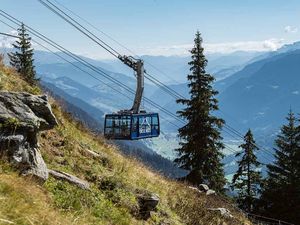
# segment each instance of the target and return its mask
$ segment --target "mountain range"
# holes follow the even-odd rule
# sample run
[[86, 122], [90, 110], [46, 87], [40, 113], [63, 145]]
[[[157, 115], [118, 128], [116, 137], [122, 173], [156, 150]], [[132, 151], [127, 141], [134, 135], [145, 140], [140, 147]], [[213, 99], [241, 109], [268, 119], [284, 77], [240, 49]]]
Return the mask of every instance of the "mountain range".
[[[224, 119], [228, 124], [243, 134], [249, 127], [253, 130], [258, 142], [271, 150], [274, 138], [280, 127], [284, 122], [285, 116], [291, 108], [296, 112], [300, 112], [300, 79], [299, 75], [300, 71], [300, 43], [284, 46], [275, 52], [260, 53], [256, 52], [237, 52], [225, 55], [219, 54], [207, 56], [208, 62], [207, 71], [215, 74], [217, 80], [214, 86], [219, 92], [218, 97], [221, 111], [217, 114]], [[104, 114], [131, 107], [133, 95], [126, 92], [115, 84], [90, 70], [86, 71], [101, 79], [97, 81], [79, 70], [57, 58], [49, 52], [37, 51], [35, 57], [37, 71], [42, 80], [44, 86], [67, 101], [75, 105], [86, 113], [101, 126]], [[144, 56], [146, 70], [152, 74], [161, 74], [157, 78], [182, 95], [188, 98], [188, 87], [185, 79], [188, 72], [188, 65], [189, 57], [167, 56]], [[161, 155], [171, 159], [175, 157], [173, 150], [178, 146], [177, 133], [177, 128], [162, 119], [162, 135], [158, 138], [139, 142], [136, 146], [125, 145], [127, 149], [139, 149], [143, 148]], [[131, 71], [115, 60], [107, 60], [101, 61], [85, 58], [84, 59], [133, 89], [135, 88], [135, 79]], [[146, 83], [145, 92], [146, 96], [175, 114], [180, 107], [173, 98], [151, 83]], [[235, 167], [234, 160], [230, 153], [225, 160], [227, 174], [231, 173]], [[225, 142], [236, 146], [240, 141], [224, 132]], [[176, 120], [160, 112], [161, 116], [180, 126]], [[266, 157], [265, 152], [260, 152], [262, 161], [273, 160], [269, 157]], [[120, 90], [125, 95], [120, 95], [107, 86], [108, 85]], [[82, 65], [76, 64], [80, 68], [86, 70]], [[148, 106], [151, 110], [155, 111], [154, 107]]]

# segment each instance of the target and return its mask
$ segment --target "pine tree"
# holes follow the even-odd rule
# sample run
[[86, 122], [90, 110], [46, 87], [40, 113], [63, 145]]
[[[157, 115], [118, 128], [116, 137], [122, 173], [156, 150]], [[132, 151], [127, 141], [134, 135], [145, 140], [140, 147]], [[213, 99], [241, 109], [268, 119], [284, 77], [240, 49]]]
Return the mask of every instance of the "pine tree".
[[212, 82], [214, 81], [214, 77], [206, 72], [205, 69], [207, 61], [203, 53], [202, 40], [200, 33], [198, 31], [194, 40], [194, 48], [190, 51], [192, 60], [189, 64], [191, 73], [187, 77], [189, 82], [188, 86], [190, 89], [190, 99], [180, 99], [176, 102], [187, 106], [182, 110], [177, 112], [180, 117], [186, 119], [187, 124], [178, 130], [180, 139], [180, 148], [176, 149], [179, 157], [174, 161], [180, 165], [180, 167], [190, 171], [186, 178], [187, 181], [195, 185], [202, 183], [207, 183], [211, 188], [221, 192], [225, 183], [223, 168], [223, 166], [220, 161], [224, 155], [220, 152], [224, 147], [221, 141], [220, 130], [224, 122], [222, 119], [218, 118], [212, 114], [213, 111], [218, 110], [218, 102], [215, 96], [219, 93], [212, 89]]
[[21, 27], [18, 30], [18, 35], [19, 39], [13, 44], [13, 48], [17, 50], [13, 53], [9, 53], [8, 55], [10, 59], [10, 64], [15, 68], [17, 72], [23, 76], [26, 81], [32, 84], [36, 83], [37, 79], [35, 78], [36, 74], [35, 69], [33, 63], [33, 50], [31, 47], [31, 39], [28, 34], [26, 30], [25, 25], [22, 23]]
[[258, 150], [258, 149], [253, 138], [250, 128], [244, 137], [244, 143], [238, 146], [244, 150], [236, 154], [236, 158], [242, 156], [238, 163], [238, 169], [236, 173], [233, 177], [232, 183], [234, 188], [238, 190], [238, 196], [237, 200], [239, 207], [249, 212], [253, 212], [253, 207], [259, 194], [259, 187], [261, 183], [261, 173], [256, 168], [261, 165], [257, 160], [257, 158], [253, 151]]
[[276, 146], [275, 153], [275, 162], [267, 166], [268, 170], [268, 177], [265, 183], [261, 199], [262, 206], [262, 210], [265, 215], [270, 216], [291, 222], [297, 224], [300, 220], [300, 143], [300, 128], [295, 117], [294, 113], [290, 111], [287, 118], [289, 124], [282, 126], [280, 133], [275, 141]]

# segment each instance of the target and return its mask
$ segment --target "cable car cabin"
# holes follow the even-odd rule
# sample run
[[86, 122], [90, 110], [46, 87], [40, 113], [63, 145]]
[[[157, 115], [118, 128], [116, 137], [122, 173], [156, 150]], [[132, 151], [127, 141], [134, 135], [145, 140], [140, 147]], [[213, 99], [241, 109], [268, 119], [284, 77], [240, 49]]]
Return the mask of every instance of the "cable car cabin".
[[119, 55], [118, 58], [125, 64], [131, 68], [136, 72], [137, 82], [136, 91], [134, 99], [132, 108], [128, 110], [122, 110], [118, 113], [112, 114], [107, 114], [105, 117], [104, 132], [104, 136], [109, 139], [134, 140], [147, 138], [158, 137], [160, 133], [159, 118], [158, 113], [147, 113], [143, 110], [140, 110], [140, 107], [142, 100], [144, 88], [144, 72], [143, 61], [140, 59], [136, 59], [130, 56], [123, 56]]
[[158, 113], [140, 113], [136, 114], [107, 114], [105, 117], [105, 121], [104, 136], [109, 139], [113, 139], [134, 140], [147, 138], [158, 137], [160, 133], [159, 118]]

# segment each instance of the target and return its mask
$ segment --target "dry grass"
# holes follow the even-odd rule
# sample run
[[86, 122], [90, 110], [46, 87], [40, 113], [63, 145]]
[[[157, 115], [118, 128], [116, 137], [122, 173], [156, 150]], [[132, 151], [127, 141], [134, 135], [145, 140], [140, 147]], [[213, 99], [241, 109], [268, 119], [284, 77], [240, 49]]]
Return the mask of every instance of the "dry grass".
[[[79, 123], [74, 121], [68, 114], [62, 112], [57, 104], [52, 100], [52, 108], [59, 122], [59, 126], [52, 130], [43, 132], [39, 140], [43, 156], [49, 168], [56, 169], [70, 173], [88, 181], [93, 188], [89, 193], [63, 182], [50, 179], [41, 188], [32, 181], [19, 177], [13, 172], [1, 172], [0, 177], [0, 195], [10, 200], [0, 203], [0, 218], [11, 220], [22, 224], [136, 224], [201, 224], [205, 225], [232, 224], [249, 224], [242, 214], [223, 198], [216, 196], [207, 196], [194, 192], [181, 183], [169, 180], [154, 172], [133, 158], [128, 158], [121, 155], [116, 147], [108, 143], [100, 136], [94, 135]], [[148, 221], [142, 221], [137, 218], [138, 206], [136, 194], [146, 192], [155, 192], [161, 197], [157, 212], [153, 213]], [[28, 85], [10, 69], [3, 67], [1, 77], [7, 76], [0, 84], [3, 89], [17, 91], [31, 91], [36, 89]], [[211, 207], [224, 207], [230, 209], [235, 218], [231, 219], [224, 218], [206, 209]], [[103, 157], [99, 159], [93, 159], [85, 153], [86, 149], [100, 153]], [[22, 218], [22, 222], [18, 222], [18, 218]]]
[[16, 92], [21, 91], [28, 92], [32, 94], [40, 94], [42, 93], [40, 89], [41, 88], [35, 87], [37, 86], [33, 87], [27, 84], [22, 78], [13, 68], [4, 66], [1, 59], [1, 55], [0, 58], [0, 90], [5, 90], [14, 91]]
[[[43, 188], [39, 186], [33, 181], [29, 179], [25, 179], [16, 175], [15, 173], [9, 172], [10, 173], [0, 174], [0, 218], [3, 220], [7, 220], [12, 222], [15, 224], [72, 224], [72, 222], [75, 218], [66, 214], [63, 214], [58, 210], [51, 206], [49, 198], [47, 192]], [[4, 221], [1, 222], [4, 224]]]

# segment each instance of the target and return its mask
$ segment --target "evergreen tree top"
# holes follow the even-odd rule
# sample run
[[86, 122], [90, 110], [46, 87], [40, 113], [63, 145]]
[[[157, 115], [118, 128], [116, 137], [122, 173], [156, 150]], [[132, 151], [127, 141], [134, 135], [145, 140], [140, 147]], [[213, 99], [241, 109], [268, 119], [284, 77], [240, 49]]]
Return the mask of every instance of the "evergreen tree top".
[[194, 45], [190, 52], [191, 54], [191, 60], [188, 64], [190, 65], [190, 72], [187, 77], [190, 96], [190, 99], [178, 99], [176, 103], [180, 103], [186, 107], [176, 113], [187, 121], [186, 125], [179, 129], [180, 144], [180, 148], [176, 149], [179, 157], [175, 161], [184, 169], [190, 170], [190, 174], [187, 176], [189, 181], [194, 184], [207, 183], [209, 186], [217, 191], [222, 191], [225, 182], [223, 169], [220, 161], [223, 156], [221, 151], [224, 147], [220, 133], [220, 129], [225, 122], [211, 113], [213, 111], [218, 109], [218, 102], [215, 96], [218, 92], [212, 88], [212, 84], [214, 77], [206, 72], [205, 69], [207, 62], [202, 45], [202, 40], [200, 32], [197, 30], [194, 40]]
[[238, 165], [238, 170], [234, 175], [232, 181], [232, 185], [238, 192], [237, 202], [241, 208], [249, 212], [253, 211], [254, 207], [254, 203], [258, 195], [259, 191], [259, 186], [261, 183], [261, 173], [256, 169], [260, 164], [257, 159], [256, 154], [255, 156], [254, 151], [258, 149], [255, 143], [251, 130], [249, 129], [244, 137], [244, 143], [239, 146], [243, 150], [235, 155], [239, 157], [242, 155], [241, 159], [237, 161]]
[[18, 39], [13, 45], [15, 52], [9, 53], [8, 55], [10, 59], [10, 63], [23, 78], [27, 81], [32, 84], [37, 84], [35, 83], [39, 80], [35, 77], [36, 75], [35, 69], [33, 62], [34, 62], [33, 55], [33, 50], [31, 46], [31, 38], [27, 32], [25, 26], [22, 22], [20, 28], [18, 28]]
[[300, 215], [299, 217], [300, 187], [300, 128], [299, 121], [291, 109], [286, 118], [287, 122], [281, 127], [281, 131], [275, 141], [276, 146], [275, 153], [275, 161], [268, 165], [267, 164], [268, 172], [268, 176], [264, 185], [264, 189], [261, 198], [262, 210], [265, 215], [269, 216], [275, 215], [279, 218], [295, 224], [299, 223]]
[[270, 180], [276, 183], [292, 183], [296, 181], [296, 177], [300, 177], [299, 175], [300, 171], [300, 157], [299, 159], [300, 151], [300, 128], [298, 124], [297, 125], [297, 120], [294, 113], [290, 110], [287, 117], [287, 123], [281, 127], [281, 133], [276, 138], [275, 143], [277, 147], [275, 150], [275, 162], [267, 166], [268, 168], [268, 172]]

